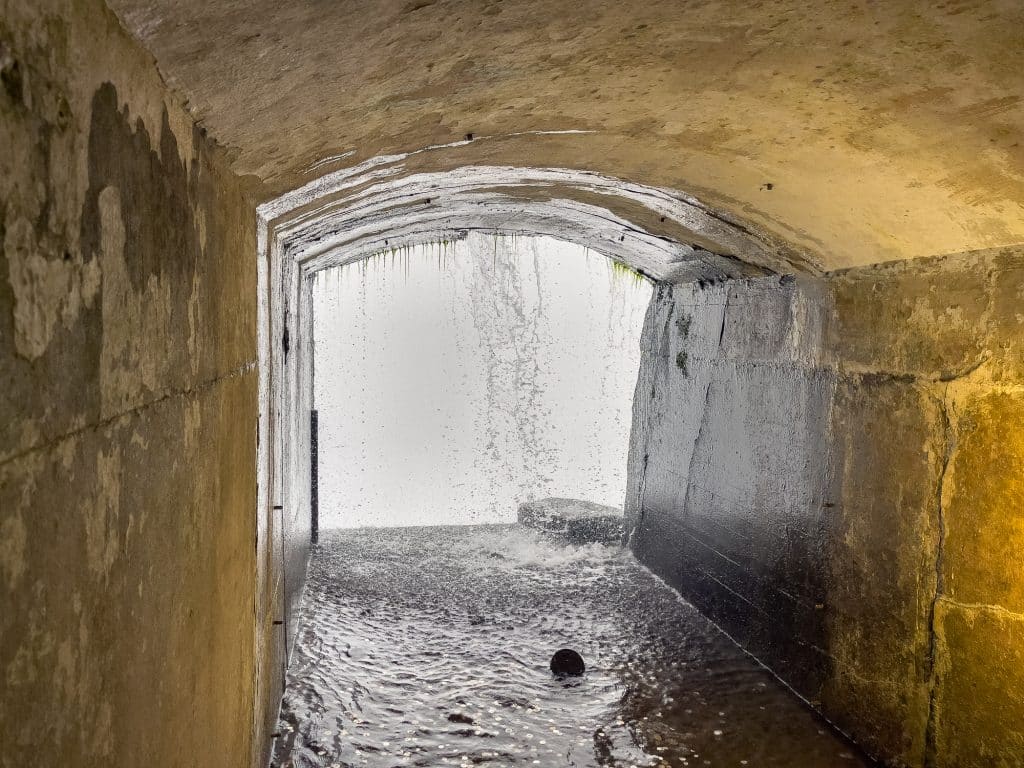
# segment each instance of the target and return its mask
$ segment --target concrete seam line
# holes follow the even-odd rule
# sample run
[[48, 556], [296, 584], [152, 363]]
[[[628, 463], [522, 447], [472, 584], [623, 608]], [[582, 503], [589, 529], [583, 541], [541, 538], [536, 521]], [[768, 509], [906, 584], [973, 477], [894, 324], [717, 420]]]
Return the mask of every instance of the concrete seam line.
[[218, 377], [201, 381], [194, 386], [187, 389], [171, 390], [156, 398], [99, 420], [59, 434], [49, 439], [32, 445], [1, 460], [0, 468], [38, 452], [56, 447], [68, 440], [89, 432], [95, 432], [112, 425], [121, 420], [126, 419], [171, 400], [179, 399], [208, 391], [220, 383], [234, 379], [256, 370], [256, 361], [251, 361]]
[[1024, 612], [1016, 612], [998, 604], [972, 603], [963, 602], [944, 596], [939, 598], [938, 602], [961, 610], [992, 614], [1015, 621], [1024, 621]]
[[939, 602], [943, 599], [945, 592], [945, 551], [947, 531], [945, 519], [944, 496], [947, 475], [957, 448], [956, 432], [949, 412], [948, 383], [936, 399], [941, 416], [943, 451], [936, 487], [936, 513], [935, 580], [934, 595], [928, 610], [928, 707], [924, 730], [924, 762], [927, 767], [935, 764], [938, 753], [937, 739], [939, 671], [939, 658], [940, 643], [936, 616]]

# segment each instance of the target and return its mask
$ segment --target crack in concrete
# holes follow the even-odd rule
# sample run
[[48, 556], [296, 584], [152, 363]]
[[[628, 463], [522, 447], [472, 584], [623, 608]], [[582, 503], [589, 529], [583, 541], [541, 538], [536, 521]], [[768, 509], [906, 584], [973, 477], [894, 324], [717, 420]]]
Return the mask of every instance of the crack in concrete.
[[937, 381], [942, 383], [946, 383], [968, 377], [990, 360], [991, 354], [985, 352], [979, 359], [965, 367], [957, 370], [944, 372], [939, 375]]
[[[648, 466], [650, 454], [649, 448], [653, 421], [654, 404], [656, 399], [657, 392], [655, 384], [656, 377], [651, 374], [651, 378], [646, 415], [646, 423], [643, 430], [643, 460], [637, 485], [636, 518], [626, 540], [627, 546], [632, 547], [641, 528], [645, 515], [645, 507], [644, 503]], [[651, 298], [653, 314], [650, 320], [651, 328], [656, 327], [656, 318], [666, 289], [671, 293], [671, 288], [662, 283], [658, 283], [656, 292]], [[669, 313], [665, 323], [660, 345], [662, 358], [667, 356], [667, 346], [669, 342], [668, 329], [675, 306], [673, 302], [669, 308]], [[647, 331], [647, 322], [645, 321], [644, 336]], [[643, 371], [643, 361], [640, 367]]]
[[940, 602], [961, 610], [965, 611], [990, 613], [1005, 618], [1015, 621], [1024, 621], [1024, 613], [1016, 612], [997, 604], [975, 603], [967, 603], [955, 600], [944, 595], [940, 600]]
[[873, 678], [862, 675], [858, 672], [856, 665], [833, 656], [829, 656], [832, 664], [841, 670], [839, 674], [845, 677], [855, 680], [862, 685], [883, 687], [894, 690], [901, 690], [904, 684], [902, 680], [897, 681], [887, 678]]
[[880, 369], [854, 363], [843, 363], [838, 367], [842, 373], [863, 378], [871, 377], [883, 381], [892, 381], [913, 384], [945, 384], [969, 377], [989, 362], [992, 357], [991, 353], [985, 353], [976, 360], [958, 369], [942, 371], [938, 373], [925, 373], [909, 371], [895, 371], [887, 369]]
[[[692, 468], [697, 449], [701, 441], [708, 419], [710, 396], [714, 378], [714, 362], [709, 366], [708, 379], [704, 392], [701, 419], [692, 446], [685, 476], [686, 488], [682, 502], [681, 517], [685, 519], [689, 501], [691, 489], [694, 485], [692, 481]], [[722, 304], [721, 324], [719, 332], [719, 350], [720, 350], [725, 328], [729, 304], [729, 293], [726, 289], [725, 300]]]
[[728, 288], [726, 288], [726, 297], [723, 305], [722, 320], [718, 340], [718, 349], [721, 350], [723, 344], [725, 329], [726, 331], [727, 318], [727, 314], [729, 306], [729, 301], [730, 293]]
[[[701, 441], [708, 419], [710, 396], [714, 378], [714, 369], [712, 365], [708, 373], [708, 380], [704, 391], [703, 404], [701, 418], [691, 450], [686, 473], [686, 489], [684, 494], [681, 512], [681, 516], [685, 520], [690, 495], [690, 491], [694, 484], [691, 476], [692, 468], [697, 449]], [[728, 295], [722, 311], [722, 323], [719, 336], [719, 344], [724, 333], [728, 307]]]
[[627, 537], [627, 547], [633, 544], [636, 535], [642, 524], [645, 511], [643, 502], [646, 488], [646, 480], [649, 458], [649, 453], [647, 449], [647, 443], [649, 439], [649, 434], [645, 434], [645, 450], [641, 467], [640, 478], [638, 482], [637, 499], [637, 511], [636, 520], [632, 528]]
[[36, 452], [55, 448], [66, 441], [89, 432], [95, 432], [111, 426], [121, 420], [138, 414], [167, 401], [205, 392], [222, 382], [230, 380], [246, 374], [256, 369], [257, 361], [251, 361], [216, 378], [202, 381], [187, 389], [171, 390], [156, 398], [99, 420], [59, 434], [49, 439], [32, 445], [5, 458], [0, 461], [0, 469], [5, 467]]
[[946, 528], [943, 501], [946, 478], [956, 446], [956, 439], [949, 412], [947, 384], [938, 400], [942, 422], [944, 449], [936, 490], [936, 519], [937, 527], [935, 565], [935, 591], [929, 610], [928, 620], [929, 642], [928, 655], [929, 687], [928, 712], [925, 728], [925, 751], [924, 762], [925, 768], [933, 768], [937, 763], [938, 749], [936, 732], [938, 715], [938, 666], [939, 639], [936, 618], [939, 601], [944, 599], [945, 587], [944, 573]]

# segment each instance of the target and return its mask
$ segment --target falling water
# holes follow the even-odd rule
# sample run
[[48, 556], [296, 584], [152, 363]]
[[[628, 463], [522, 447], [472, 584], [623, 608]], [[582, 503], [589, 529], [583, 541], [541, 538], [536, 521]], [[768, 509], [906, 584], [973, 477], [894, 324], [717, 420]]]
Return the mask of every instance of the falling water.
[[648, 282], [616, 268], [602, 255], [553, 238], [504, 236], [474, 233], [459, 241], [415, 247], [323, 271], [315, 282], [315, 399], [321, 427], [321, 523], [327, 527], [345, 525], [512, 522], [518, 502], [552, 495], [580, 497], [610, 505], [622, 505], [633, 390], [639, 365], [639, 338], [652, 287]]

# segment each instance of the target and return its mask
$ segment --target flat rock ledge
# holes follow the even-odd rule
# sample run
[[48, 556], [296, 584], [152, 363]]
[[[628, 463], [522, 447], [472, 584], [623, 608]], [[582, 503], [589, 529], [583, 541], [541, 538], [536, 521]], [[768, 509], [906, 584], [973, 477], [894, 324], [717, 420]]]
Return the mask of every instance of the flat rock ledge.
[[517, 518], [520, 524], [565, 538], [573, 544], [599, 543], [608, 544], [621, 544], [623, 540], [624, 518], [622, 509], [581, 500], [565, 498], [547, 498], [519, 504]]

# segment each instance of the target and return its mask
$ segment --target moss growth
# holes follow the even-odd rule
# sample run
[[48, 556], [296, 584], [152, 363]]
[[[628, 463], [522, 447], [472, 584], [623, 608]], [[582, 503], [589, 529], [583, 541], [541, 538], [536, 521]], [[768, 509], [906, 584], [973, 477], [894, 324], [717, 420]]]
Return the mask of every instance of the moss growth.
[[624, 277], [631, 280], [635, 285], [648, 280], [643, 274], [624, 263], [616, 260], [612, 258], [608, 258], [608, 260], [613, 278]]
[[446, 266], [449, 249], [460, 239], [457, 235], [453, 237], [447, 237], [399, 245], [390, 245], [356, 260], [337, 265], [338, 269], [357, 268], [364, 272], [371, 266], [375, 269], [379, 264], [389, 268], [399, 264], [407, 271], [410, 257], [418, 249], [422, 248], [425, 254], [436, 256], [440, 268]]
[[681, 371], [684, 376], [688, 375], [688, 353], [685, 351], [680, 351], [676, 357], [676, 362], [677, 368]]
[[[437, 258], [439, 268], [446, 268], [449, 249], [465, 237], [466, 232], [455, 232], [446, 237], [399, 245], [389, 245], [356, 260], [337, 265], [340, 269], [357, 268], [364, 272], [369, 268], [376, 269], [377, 265], [389, 266], [402, 265], [407, 271], [409, 258], [416, 249], [421, 248]], [[636, 286], [653, 280], [625, 263], [603, 254], [599, 255], [606, 260], [613, 280], [624, 278]], [[493, 232], [493, 257], [497, 259], [500, 241], [509, 239], [510, 249], [514, 251], [522, 233], [511, 232]], [[584, 256], [589, 259], [591, 251], [584, 245]]]
[[684, 314], [681, 314], [676, 321], [676, 326], [679, 333], [682, 338], [688, 337], [692, 324], [692, 317]]

